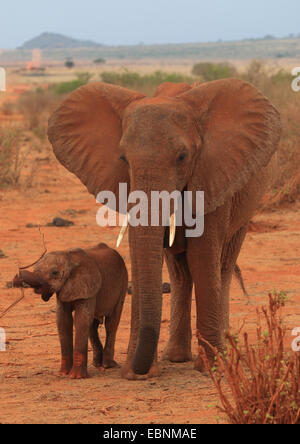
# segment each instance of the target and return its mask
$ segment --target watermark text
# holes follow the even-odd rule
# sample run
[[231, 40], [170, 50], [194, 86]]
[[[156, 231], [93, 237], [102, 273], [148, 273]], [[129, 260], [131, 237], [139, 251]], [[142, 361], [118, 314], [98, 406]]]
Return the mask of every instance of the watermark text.
[[292, 71], [292, 76], [296, 77], [295, 78], [292, 82], [292, 90], [295, 92], [299, 92], [300, 90], [300, 67], [295, 67]]
[[296, 336], [292, 343], [292, 350], [295, 352], [299, 352], [300, 350], [300, 327], [296, 328], [292, 331], [292, 336]]
[[2, 351], [6, 351], [6, 333], [4, 329], [0, 327], [0, 352]]
[[[143, 226], [170, 226], [171, 216], [174, 215], [173, 222], [175, 227], [186, 226], [185, 237], [202, 237], [204, 230], [204, 191], [196, 191], [193, 197], [192, 191], [185, 191], [182, 193], [177, 190], [170, 193], [167, 191], [152, 191], [147, 195], [144, 191], [138, 190], [132, 192], [128, 194], [127, 183], [119, 183], [119, 200], [117, 206], [117, 197], [112, 191], [102, 191], [97, 196], [97, 202], [105, 205], [98, 210], [96, 219], [99, 226], [103, 227], [108, 226], [122, 226], [124, 222], [124, 218], [119, 213], [118, 224], [116, 211], [118, 207], [120, 213], [126, 214], [128, 212], [128, 219], [129, 223], [132, 227]], [[131, 210], [127, 210], [128, 204]], [[195, 202], [192, 201], [195, 195]]]
[[0, 91], [4, 92], [5, 90], [6, 92], [6, 72], [4, 68], [0, 67]]

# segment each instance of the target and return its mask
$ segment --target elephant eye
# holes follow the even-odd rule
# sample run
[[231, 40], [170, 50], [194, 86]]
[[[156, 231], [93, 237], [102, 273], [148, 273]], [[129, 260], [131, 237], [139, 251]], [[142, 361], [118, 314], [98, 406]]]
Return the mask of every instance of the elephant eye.
[[121, 155], [120, 158], [120, 159], [126, 163], [128, 166], [129, 164], [127, 158], [126, 159], [125, 155]]
[[56, 270], [52, 270], [51, 273], [51, 277], [58, 277], [59, 275], [59, 271], [55, 269]]
[[179, 163], [179, 164], [183, 162], [186, 158], [187, 157], [187, 153], [186, 152], [182, 152], [182, 154], [181, 152], [177, 158], [177, 163]]

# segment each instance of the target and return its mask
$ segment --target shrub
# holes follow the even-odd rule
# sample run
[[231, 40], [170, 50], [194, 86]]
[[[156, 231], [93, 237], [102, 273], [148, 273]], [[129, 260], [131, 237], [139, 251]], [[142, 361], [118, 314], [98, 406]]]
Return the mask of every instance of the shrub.
[[96, 64], [102, 64], [106, 63], [106, 60], [100, 57], [100, 58], [95, 59], [94, 62]]
[[150, 95], [154, 93], [155, 89], [162, 83], [167, 82], [179, 83], [181, 82], [192, 83], [195, 79], [190, 76], [179, 74], [181, 73], [171, 73], [160, 71], [159, 70], [149, 74], [142, 74], [135, 72], [125, 70], [121, 72], [109, 71], [101, 73], [101, 80], [107, 83], [119, 85], [125, 87], [132, 88]]
[[[204, 342], [214, 352], [216, 359], [216, 366], [212, 368], [207, 359], [204, 347], [200, 346], [200, 354], [207, 370], [218, 392], [222, 406], [220, 410], [225, 413], [230, 423], [235, 424], [300, 424], [300, 352], [285, 353], [284, 344], [286, 332], [280, 312], [285, 303], [285, 293], [275, 293], [269, 296], [269, 308], [263, 307], [257, 311], [256, 345], [249, 344], [248, 334], [244, 332], [242, 340], [238, 335], [228, 334], [229, 345], [223, 355], [205, 341], [198, 335], [200, 340]], [[224, 388], [224, 375], [230, 392]]]
[[0, 131], [0, 187], [3, 188], [9, 185], [18, 184], [24, 160], [20, 152], [20, 147], [21, 129], [17, 128], [1, 128]]
[[73, 68], [75, 65], [74, 60], [73, 62], [72, 58], [68, 58], [65, 62], [65, 66], [69, 69]]
[[226, 62], [222, 63], [217, 63], [201, 62], [194, 65], [192, 69], [192, 74], [201, 78], [202, 81], [212, 81], [225, 78], [235, 77], [237, 76], [237, 72], [234, 66]]
[[15, 104], [11, 102], [4, 102], [2, 106], [1, 110], [4, 115], [9, 116], [13, 114], [14, 114], [15, 110]]
[[46, 119], [51, 111], [56, 105], [57, 101], [50, 90], [45, 90], [41, 88], [37, 88], [36, 90], [23, 93], [20, 97], [16, 105], [19, 111], [23, 114], [26, 125], [29, 130], [35, 130], [39, 131], [40, 127], [45, 124]]
[[292, 82], [293, 78], [293, 77], [290, 72], [285, 71], [284, 69], [280, 69], [280, 70], [271, 76], [271, 81], [274, 85], [283, 86], [284, 84], [288, 86], [290, 86]]
[[268, 209], [285, 204], [293, 203], [300, 197], [300, 175], [299, 171], [300, 157], [300, 129], [297, 123], [299, 119], [299, 93], [295, 93], [291, 88], [291, 84], [293, 78], [290, 73], [281, 69], [274, 72], [270, 71], [263, 61], [253, 60], [250, 64], [245, 72], [241, 75], [242, 79], [248, 81], [256, 86], [265, 94], [278, 110], [281, 116], [282, 124], [282, 135], [277, 154], [277, 162], [274, 163], [274, 171], [270, 181], [270, 188], [264, 200], [263, 208]]
[[76, 73], [76, 79], [67, 82], [63, 82], [58, 84], [52, 84], [50, 88], [55, 94], [59, 95], [68, 94], [70, 93], [79, 87], [84, 85], [89, 82], [93, 74], [92, 74], [88, 72], [78, 72], [80, 73]]
[[252, 60], [246, 71], [241, 75], [242, 79], [251, 83], [264, 92], [266, 92], [267, 87], [270, 83], [270, 79], [267, 73], [266, 67], [263, 61], [257, 60]]

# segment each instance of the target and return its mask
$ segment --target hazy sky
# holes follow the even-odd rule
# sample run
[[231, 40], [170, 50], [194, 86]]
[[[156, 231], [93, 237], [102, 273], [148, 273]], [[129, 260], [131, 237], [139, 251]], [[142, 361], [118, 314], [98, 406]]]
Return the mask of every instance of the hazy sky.
[[254, 37], [262, 37], [268, 33], [278, 37], [300, 32], [300, 0], [81, 0], [1, 0], [0, 7], [0, 48], [13, 48], [21, 45], [27, 40], [45, 31], [61, 33], [73, 37], [81, 39], [90, 39], [100, 43], [116, 45], [121, 44], [136, 44], [142, 42], [146, 44], [157, 43], [171, 43], [225, 40], [233, 40]]

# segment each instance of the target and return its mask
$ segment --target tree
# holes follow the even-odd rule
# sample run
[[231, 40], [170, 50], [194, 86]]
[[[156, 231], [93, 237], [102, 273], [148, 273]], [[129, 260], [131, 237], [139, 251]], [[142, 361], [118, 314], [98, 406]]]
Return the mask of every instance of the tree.
[[65, 66], [70, 69], [74, 67], [75, 64], [72, 58], [67, 58], [65, 62]]
[[94, 60], [95, 65], [96, 64], [102, 64], [106, 63], [106, 60], [100, 57]]

